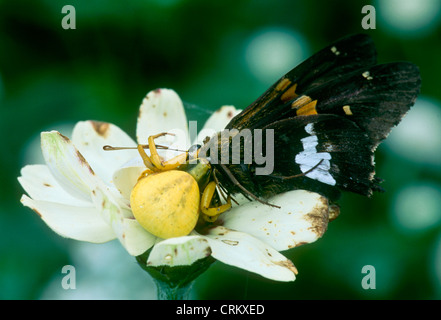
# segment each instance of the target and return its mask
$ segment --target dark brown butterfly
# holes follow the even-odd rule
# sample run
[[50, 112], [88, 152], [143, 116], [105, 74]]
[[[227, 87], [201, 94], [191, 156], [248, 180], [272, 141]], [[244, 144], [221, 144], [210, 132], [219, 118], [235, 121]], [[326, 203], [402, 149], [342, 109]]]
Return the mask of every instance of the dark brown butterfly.
[[[200, 149], [199, 156], [207, 158], [210, 162], [219, 185], [229, 194], [240, 193], [263, 202], [269, 197], [289, 190], [302, 189], [318, 192], [331, 200], [336, 200], [342, 190], [369, 196], [375, 191], [383, 191], [379, 185], [380, 179], [375, 177], [374, 152], [379, 144], [400, 121], [413, 105], [420, 90], [421, 81], [418, 67], [408, 62], [396, 62], [376, 65], [376, 49], [371, 38], [363, 33], [346, 37], [326, 47], [303, 62], [285, 75], [226, 125], [227, 136], [224, 131], [213, 137]], [[262, 151], [270, 142], [273, 160], [272, 171], [266, 174], [257, 174], [262, 165], [255, 153], [246, 159], [241, 153], [246, 151], [246, 136], [238, 150], [233, 150], [232, 139], [245, 130], [251, 133], [251, 139], [256, 138], [255, 132], [272, 130], [271, 141], [264, 134], [260, 140]], [[219, 161], [225, 153], [229, 154], [229, 161]], [[231, 155], [239, 150], [239, 157], [235, 160]]]

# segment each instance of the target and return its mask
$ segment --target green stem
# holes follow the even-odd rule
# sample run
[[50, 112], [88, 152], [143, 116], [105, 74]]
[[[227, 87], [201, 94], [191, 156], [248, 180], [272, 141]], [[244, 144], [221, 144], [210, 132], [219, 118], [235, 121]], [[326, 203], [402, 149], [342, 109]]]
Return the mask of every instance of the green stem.
[[190, 282], [183, 286], [172, 286], [170, 283], [159, 280], [160, 279], [153, 278], [156, 284], [157, 288], [157, 296], [158, 300], [189, 300], [191, 293], [191, 289], [195, 281]]

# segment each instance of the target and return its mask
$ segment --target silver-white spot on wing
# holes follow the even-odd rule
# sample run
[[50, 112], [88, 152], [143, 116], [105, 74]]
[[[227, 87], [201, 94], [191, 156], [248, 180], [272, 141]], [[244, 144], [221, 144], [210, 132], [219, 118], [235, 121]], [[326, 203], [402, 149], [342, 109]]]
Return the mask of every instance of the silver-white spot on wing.
[[[299, 164], [301, 171], [308, 177], [326, 184], [334, 186], [337, 182], [335, 180], [329, 172], [330, 166], [331, 155], [326, 152], [317, 152], [316, 146], [318, 145], [318, 139], [314, 131], [313, 124], [309, 124], [305, 126], [305, 130], [310, 136], [301, 139], [303, 146], [303, 151], [296, 155], [295, 160], [296, 163]], [[317, 166], [318, 162], [321, 164]], [[313, 167], [318, 166], [315, 168]]]

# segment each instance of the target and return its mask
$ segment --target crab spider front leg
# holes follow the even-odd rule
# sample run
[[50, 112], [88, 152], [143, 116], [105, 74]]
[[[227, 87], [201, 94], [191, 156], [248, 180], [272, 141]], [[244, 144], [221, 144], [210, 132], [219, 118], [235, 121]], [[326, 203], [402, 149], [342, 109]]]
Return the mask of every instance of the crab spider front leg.
[[210, 207], [211, 202], [213, 198], [216, 187], [216, 183], [212, 180], [205, 188], [202, 195], [201, 199], [200, 208], [201, 211], [204, 215], [204, 219], [210, 222], [214, 222], [220, 214], [230, 209], [232, 205], [230, 195], [227, 199], [227, 203], [214, 207]]
[[148, 168], [142, 175], [154, 172], [166, 171], [174, 169], [185, 162], [187, 157], [187, 153], [183, 153], [169, 160], [164, 162], [159, 155], [155, 144], [154, 139], [166, 135], [174, 135], [171, 133], [164, 132], [153, 136], [149, 136], [148, 141], [151, 154], [152, 155], [148, 156], [144, 149], [144, 145], [138, 144], [137, 148], [139, 153], [141, 156], [145, 166]]
[[156, 147], [154, 140], [159, 137], [169, 134], [169, 135], [173, 135], [173, 134], [165, 132], [156, 135], [150, 136], [149, 135], [148, 140], [149, 148], [151, 153], [150, 160], [153, 165], [159, 170], [157, 171], [164, 171], [172, 169], [166, 169], [161, 158], [158, 153]]
[[153, 172], [157, 171], [149, 156], [147, 154], [144, 149], [144, 146], [140, 144], [138, 144], [137, 149], [142, 159], [145, 166], [152, 172]]
[[[187, 157], [187, 153], [183, 153], [165, 162], [163, 162], [163, 169], [159, 169], [155, 167], [151, 161], [150, 157], [146, 154], [141, 145], [138, 145], [138, 150], [140, 153], [144, 163], [146, 165], [147, 169], [142, 172], [138, 179], [138, 181], [142, 178], [150, 174], [157, 172], [173, 170], [182, 164], [186, 162]], [[142, 154], [141, 153], [145, 154], [146, 159]], [[142, 149], [142, 151], [139, 150]]]

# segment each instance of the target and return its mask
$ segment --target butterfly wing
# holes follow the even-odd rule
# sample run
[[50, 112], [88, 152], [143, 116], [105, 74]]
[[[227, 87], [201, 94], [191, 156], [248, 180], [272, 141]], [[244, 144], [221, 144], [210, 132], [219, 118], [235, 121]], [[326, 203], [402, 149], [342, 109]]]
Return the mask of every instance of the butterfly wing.
[[[255, 176], [254, 181], [248, 181], [248, 185], [264, 186], [254, 188], [254, 192], [266, 197], [293, 189], [306, 189], [324, 194], [332, 199], [337, 199], [340, 189], [370, 196], [374, 190], [381, 190], [374, 175], [373, 154], [378, 145], [400, 121], [414, 103], [420, 89], [421, 82], [418, 68], [412, 63], [400, 62], [367, 67], [353, 71], [343, 76], [327, 81], [322, 85], [310, 87], [303, 95], [284, 104], [284, 112], [278, 111], [276, 115], [258, 121], [264, 131], [268, 129], [274, 130], [274, 173], [266, 177]], [[311, 168], [319, 162], [316, 157], [324, 155], [333, 159], [323, 159], [323, 163], [307, 174], [301, 168]], [[308, 124], [315, 127], [313, 136], [305, 136]], [[282, 178], [301, 174], [306, 175], [287, 180]], [[311, 150], [306, 150], [305, 141], [310, 143]], [[329, 166], [329, 173], [324, 171]], [[250, 170], [252, 176], [256, 171]]]
[[354, 122], [367, 133], [370, 138], [378, 145], [389, 133], [392, 128], [399, 123], [402, 118], [409, 110], [414, 103], [420, 90], [421, 81], [418, 67], [411, 63], [405, 62], [397, 62], [367, 67], [357, 70], [328, 82], [320, 86], [309, 89], [300, 97], [291, 101], [291, 110], [286, 112], [285, 117], [291, 117], [308, 114], [333, 114], [340, 115]]
[[[369, 136], [353, 122], [337, 115], [309, 115], [276, 121], [263, 129], [268, 130], [274, 130], [274, 154], [269, 158], [273, 158], [273, 172], [268, 175], [254, 175], [254, 185], [258, 187], [257, 193], [265, 197], [295, 189], [305, 189], [323, 194], [333, 200], [338, 198], [341, 189], [369, 196], [375, 190], [381, 190], [375, 177], [373, 154], [375, 146]], [[269, 142], [264, 138], [262, 143], [265, 145]], [[256, 172], [255, 168], [250, 171]]]
[[370, 37], [366, 35], [354, 35], [342, 39], [321, 50], [285, 75], [245, 110], [231, 120], [225, 129], [267, 129], [274, 130], [274, 172], [268, 175], [258, 175], [255, 170], [259, 167], [254, 160], [250, 167], [244, 164], [230, 164], [225, 167], [234, 174], [251, 193], [266, 197], [294, 189], [305, 189], [321, 193], [332, 199], [337, 199], [341, 189], [369, 196], [376, 190], [381, 190], [374, 172], [373, 153], [378, 145], [400, 121], [414, 103], [420, 90], [421, 81], [418, 67], [410, 63], [400, 62], [376, 65], [375, 47]]
[[360, 34], [356, 34], [341, 39], [321, 50], [290, 71], [266, 91], [255, 101], [229, 122], [225, 129], [261, 128], [270, 122], [278, 120], [282, 110], [286, 107], [287, 103], [300, 96], [306, 91], [322, 85], [353, 71], [376, 64], [376, 52], [374, 44], [372, 40], [368, 35]]

